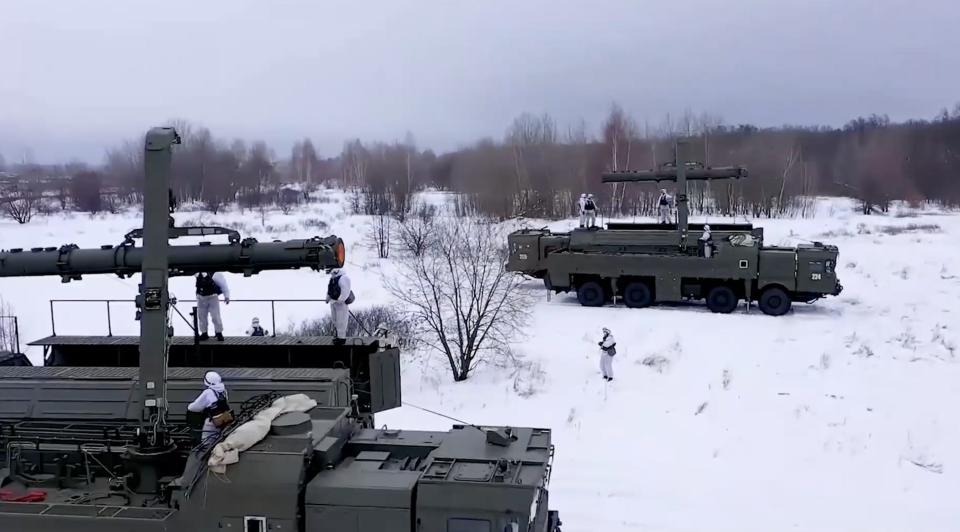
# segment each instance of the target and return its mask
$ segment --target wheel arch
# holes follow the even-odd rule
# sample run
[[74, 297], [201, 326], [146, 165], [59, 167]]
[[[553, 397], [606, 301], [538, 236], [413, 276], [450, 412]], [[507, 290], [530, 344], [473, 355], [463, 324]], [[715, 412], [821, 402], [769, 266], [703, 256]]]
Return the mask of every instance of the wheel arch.
[[786, 293], [788, 297], [792, 299], [794, 296], [795, 292], [783, 284], [776, 282], [770, 282], [756, 288], [753, 294], [753, 300], [759, 300], [763, 293], [769, 290], [776, 288], [782, 290]]

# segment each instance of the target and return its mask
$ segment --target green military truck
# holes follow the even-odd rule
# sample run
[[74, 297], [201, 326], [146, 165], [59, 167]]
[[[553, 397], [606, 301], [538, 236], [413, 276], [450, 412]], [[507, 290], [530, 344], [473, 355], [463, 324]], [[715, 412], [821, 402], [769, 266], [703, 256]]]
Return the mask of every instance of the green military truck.
[[[756, 302], [763, 313], [776, 316], [787, 314], [793, 302], [812, 302], [826, 295], [838, 295], [842, 289], [836, 274], [838, 247], [817, 242], [795, 247], [764, 246], [763, 230], [750, 224], [688, 224], [686, 180], [735, 179], [746, 177], [746, 170], [739, 167], [710, 168], [688, 163], [674, 163], [653, 171], [609, 173], [603, 176], [603, 182], [673, 181], [677, 183], [677, 224], [643, 224], [611, 223], [605, 228], [584, 228], [565, 233], [555, 233], [545, 229], [523, 229], [508, 235], [509, 254], [507, 269], [543, 279], [546, 288], [556, 293], [574, 291], [583, 306], [599, 306], [618, 299], [629, 307], [642, 308], [658, 303], [703, 300], [711, 311], [724, 314], [735, 310], [740, 301]], [[705, 244], [701, 239], [707, 229], [711, 237]], [[678, 154], [684, 145], [678, 142]]]

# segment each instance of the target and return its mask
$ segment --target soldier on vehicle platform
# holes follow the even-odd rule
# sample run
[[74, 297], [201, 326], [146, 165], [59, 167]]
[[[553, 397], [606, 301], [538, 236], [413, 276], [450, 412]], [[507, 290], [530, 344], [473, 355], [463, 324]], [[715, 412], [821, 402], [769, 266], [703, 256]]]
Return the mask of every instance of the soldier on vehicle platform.
[[234, 419], [227, 401], [227, 392], [220, 375], [214, 371], [208, 371], [204, 376], [203, 381], [205, 388], [194, 401], [187, 406], [187, 412], [201, 413], [205, 416], [202, 431], [202, 441], [207, 442]]
[[663, 224], [671, 224], [672, 205], [673, 199], [667, 192], [666, 189], [661, 189], [661, 193], [657, 201], [658, 207], [658, 223]]
[[266, 336], [267, 332], [260, 324], [258, 317], [253, 317], [250, 328], [247, 329], [246, 334], [248, 336]]
[[584, 203], [584, 211], [585, 227], [590, 228], [595, 226], [597, 207], [593, 194], [588, 194], [585, 202]]
[[710, 226], [705, 224], [704, 226], [703, 233], [699, 239], [698, 242], [700, 246], [701, 256], [708, 258], [712, 257], [713, 245], [712, 234], [711, 236]]
[[586, 219], [585, 205], [587, 200], [587, 195], [584, 193], [582, 193], [578, 201], [579, 221], [579, 227], [581, 228], [585, 227]]
[[229, 304], [230, 300], [229, 289], [224, 275], [219, 272], [214, 273], [199, 273], [196, 277], [196, 288], [198, 327], [200, 333], [199, 340], [209, 340], [208, 329], [208, 317], [212, 318], [216, 339], [223, 342], [223, 327], [219, 304], [219, 296], [223, 295], [225, 304]]
[[339, 345], [345, 343], [347, 332], [349, 314], [348, 305], [354, 301], [354, 295], [351, 289], [351, 283], [349, 277], [345, 274], [341, 268], [331, 270], [326, 299], [330, 306], [332, 319], [335, 327], [335, 333], [334, 344]]

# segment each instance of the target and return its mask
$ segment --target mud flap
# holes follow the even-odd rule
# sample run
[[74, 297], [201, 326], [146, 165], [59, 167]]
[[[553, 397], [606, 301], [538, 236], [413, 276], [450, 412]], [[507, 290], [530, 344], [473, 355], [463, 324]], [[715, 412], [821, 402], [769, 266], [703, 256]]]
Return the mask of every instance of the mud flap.
[[370, 387], [371, 413], [377, 413], [401, 406], [400, 365], [400, 354], [398, 348], [391, 348], [369, 354], [370, 376]]

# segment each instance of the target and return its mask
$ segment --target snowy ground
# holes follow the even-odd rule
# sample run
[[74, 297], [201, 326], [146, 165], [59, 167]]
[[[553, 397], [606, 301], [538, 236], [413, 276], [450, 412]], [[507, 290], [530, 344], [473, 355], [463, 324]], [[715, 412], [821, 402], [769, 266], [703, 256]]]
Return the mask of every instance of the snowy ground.
[[[551, 488], [552, 507], [561, 511], [565, 532], [666, 531], [906, 531], [960, 530], [960, 431], [954, 409], [960, 402], [960, 368], [956, 360], [960, 309], [960, 217], [950, 213], [905, 210], [883, 217], [857, 215], [848, 201], [828, 201], [817, 219], [763, 221], [768, 245], [821, 240], [840, 245], [839, 276], [846, 289], [841, 296], [798, 307], [786, 317], [772, 318], [758, 312], [712, 315], [700, 305], [636, 310], [621, 308], [580, 308], [573, 296], [540, 297], [525, 337], [516, 347], [539, 371], [516, 375], [487, 366], [465, 383], [452, 384], [440, 361], [410, 355], [404, 369], [404, 400], [476, 423], [545, 426], [554, 429], [557, 452]], [[342, 195], [329, 191], [330, 203], [315, 203], [293, 215], [270, 214], [264, 230], [257, 213], [230, 212], [204, 221], [245, 224], [244, 237], [291, 238], [333, 233], [348, 242], [348, 263], [360, 306], [390, 301], [380, 285], [393, 266], [358, 246], [367, 221], [347, 214]], [[102, 276], [64, 285], [54, 278], [0, 279], [0, 294], [21, 318], [21, 335], [26, 341], [49, 335], [49, 298], [133, 298], [137, 282]], [[72, 242], [85, 246], [119, 242], [124, 231], [139, 225], [139, 212], [116, 216], [40, 218], [25, 226], [0, 222], [0, 248], [46, 246]], [[229, 278], [234, 299], [323, 297], [326, 276], [298, 271]], [[102, 305], [57, 306], [57, 333], [103, 334], [107, 330]], [[377, 421], [394, 427], [439, 429], [449, 426], [450, 421], [407, 407], [379, 415]], [[596, 344], [601, 326], [609, 326], [617, 337], [616, 380], [608, 385], [600, 379]], [[228, 334], [240, 334], [254, 314], [268, 320], [269, 307], [235, 303], [224, 309]], [[281, 330], [301, 318], [326, 312], [321, 305], [278, 305]], [[113, 308], [114, 333], [136, 333], [132, 304]], [[192, 297], [192, 279], [173, 279], [172, 290], [182, 298]], [[312, 218], [329, 223], [327, 231], [303, 226]], [[179, 213], [179, 223], [201, 214]], [[560, 230], [571, 222], [550, 224]]]

